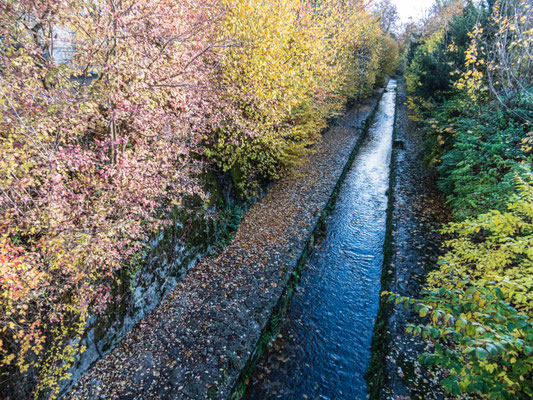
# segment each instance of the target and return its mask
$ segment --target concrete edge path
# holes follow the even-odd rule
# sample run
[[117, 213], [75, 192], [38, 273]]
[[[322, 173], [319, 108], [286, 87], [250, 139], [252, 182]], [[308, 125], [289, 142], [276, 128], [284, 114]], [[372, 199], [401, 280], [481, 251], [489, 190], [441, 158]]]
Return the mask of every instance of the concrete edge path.
[[328, 129], [305, 165], [296, 168], [292, 175], [277, 182], [262, 199], [249, 210], [237, 231], [233, 242], [214, 258], [206, 258], [197, 264], [152, 313], [137, 323], [135, 327], [111, 353], [94, 364], [63, 398], [75, 399], [225, 399], [229, 397], [243, 369], [250, 359], [280, 297], [307, 246], [313, 231], [329, 201], [376, 108], [383, 91], [378, 91], [371, 97], [351, 108]]

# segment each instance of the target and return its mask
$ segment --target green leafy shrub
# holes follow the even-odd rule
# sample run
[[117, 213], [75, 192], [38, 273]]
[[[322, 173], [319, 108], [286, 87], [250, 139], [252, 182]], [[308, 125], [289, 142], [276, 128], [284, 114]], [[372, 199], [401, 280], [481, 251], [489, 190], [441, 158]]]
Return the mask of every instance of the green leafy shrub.
[[444, 233], [456, 235], [447, 244], [450, 250], [439, 262], [440, 268], [429, 275], [427, 288], [422, 292], [423, 299], [419, 301], [386, 293], [391, 301], [414, 307], [421, 317], [428, 318], [427, 323], [409, 326], [407, 331], [435, 342], [434, 352], [422, 355], [421, 361], [427, 365], [441, 368], [447, 377], [440, 382], [450, 394], [469, 393], [485, 395], [492, 399], [529, 399], [533, 392], [533, 186], [518, 179], [519, 196], [510, 203], [506, 212], [493, 211], [479, 216], [475, 219], [451, 224], [444, 229]]
[[[432, 144], [433, 152], [431, 156], [439, 158], [438, 169], [440, 176], [439, 185], [447, 197], [456, 218], [461, 219], [472, 217], [493, 209], [505, 210], [508, 199], [515, 191], [513, 180], [516, 175], [525, 175], [524, 165], [530, 164], [532, 155], [521, 145], [528, 135], [527, 126], [519, 123], [511, 115], [489, 107], [475, 116], [456, 109], [468, 109], [463, 101], [457, 102], [450, 100], [441, 107], [445, 111], [437, 114], [428, 137], [436, 138]], [[453, 113], [460, 114], [453, 118]]]
[[428, 320], [427, 324], [411, 325], [406, 329], [416, 336], [421, 335], [425, 338], [434, 342], [433, 352], [422, 354], [421, 361], [427, 366], [440, 368], [445, 371], [441, 384], [449, 394], [457, 395], [465, 393], [497, 400], [530, 399], [533, 394], [533, 322], [530, 316], [520, 313], [505, 301], [505, 295], [498, 289], [489, 288], [464, 280], [459, 276], [455, 276], [457, 285], [453, 289], [425, 290], [422, 302], [390, 295], [390, 299], [408, 306], [413, 306], [420, 316]]

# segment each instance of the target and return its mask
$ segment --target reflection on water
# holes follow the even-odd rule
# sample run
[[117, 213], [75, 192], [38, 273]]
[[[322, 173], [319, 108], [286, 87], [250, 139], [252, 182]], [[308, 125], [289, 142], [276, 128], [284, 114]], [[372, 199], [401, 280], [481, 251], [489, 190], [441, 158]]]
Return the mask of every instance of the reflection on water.
[[394, 114], [395, 110], [396, 82], [391, 80], [382, 98], [374, 121], [341, 188], [336, 205], [327, 222], [327, 233], [314, 250], [302, 274], [301, 281], [291, 303], [287, 318], [281, 329], [281, 335], [259, 362], [246, 395], [246, 399], [366, 399], [366, 386], [364, 375], [370, 359], [370, 349], [373, 327], [379, 304], [380, 281], [385, 233], [388, 183]]

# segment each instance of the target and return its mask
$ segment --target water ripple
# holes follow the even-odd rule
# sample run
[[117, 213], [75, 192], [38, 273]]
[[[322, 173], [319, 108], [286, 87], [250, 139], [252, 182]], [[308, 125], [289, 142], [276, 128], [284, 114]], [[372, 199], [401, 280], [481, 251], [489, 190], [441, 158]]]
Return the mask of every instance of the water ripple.
[[367, 390], [364, 376], [370, 357], [370, 347], [373, 328], [379, 305], [380, 279], [383, 260], [383, 246], [385, 234], [388, 180], [392, 141], [396, 82], [391, 81], [380, 102], [376, 117], [341, 188], [336, 205], [327, 222], [327, 233], [313, 251], [303, 272], [299, 288], [292, 301], [287, 319], [281, 329], [281, 336], [261, 359], [252, 379], [253, 383], [246, 394], [247, 399], [365, 399]]

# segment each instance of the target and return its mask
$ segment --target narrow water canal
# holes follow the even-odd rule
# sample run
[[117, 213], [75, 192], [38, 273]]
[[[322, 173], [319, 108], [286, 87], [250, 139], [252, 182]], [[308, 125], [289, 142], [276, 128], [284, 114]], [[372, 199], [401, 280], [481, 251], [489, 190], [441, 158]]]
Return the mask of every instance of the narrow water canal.
[[302, 274], [301, 281], [291, 303], [287, 318], [282, 327], [279, 337], [259, 361], [246, 394], [245, 399], [365, 399], [367, 390], [364, 377], [370, 358], [370, 350], [373, 328], [379, 305], [380, 281], [383, 258], [383, 248], [386, 226], [387, 191], [388, 186], [396, 92], [396, 82], [391, 80], [380, 102], [375, 119], [340, 190], [335, 208], [328, 219], [326, 235], [316, 245]]

